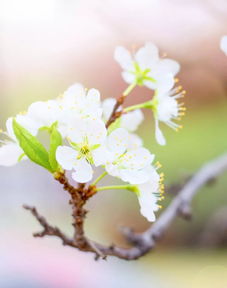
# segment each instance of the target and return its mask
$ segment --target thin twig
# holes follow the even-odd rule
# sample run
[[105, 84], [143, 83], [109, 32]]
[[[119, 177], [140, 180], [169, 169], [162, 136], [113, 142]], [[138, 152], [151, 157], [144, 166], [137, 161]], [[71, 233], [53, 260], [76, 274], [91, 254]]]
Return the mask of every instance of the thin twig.
[[64, 245], [67, 245], [78, 249], [82, 251], [91, 252], [100, 257], [110, 255], [129, 260], [137, 259], [146, 254], [155, 247], [156, 243], [163, 235], [177, 216], [181, 216], [187, 219], [191, 216], [191, 202], [193, 198], [198, 192], [200, 188], [204, 186], [227, 170], [227, 153], [206, 164], [190, 179], [188, 181], [168, 207], [151, 227], [141, 234], [134, 234], [131, 229], [124, 229], [124, 235], [133, 246], [132, 248], [126, 249], [112, 245], [108, 247], [98, 243], [96, 243], [88, 239], [83, 235], [86, 245], [80, 247], [75, 239], [70, 239], [66, 236], [57, 228], [50, 226], [44, 218], [38, 214], [36, 208], [27, 206], [24, 207], [31, 211], [34, 216], [44, 228], [44, 231], [38, 234], [40, 238], [46, 235], [56, 236], [62, 240]]
[[119, 107], [123, 104], [126, 97], [126, 96], [121, 95], [123, 96], [121, 96], [119, 97], [116, 102], [112, 112], [110, 116], [108, 122], [107, 120], [106, 125], [107, 129], [114, 121], [115, 123], [115, 120], [121, 116], [122, 112], [123, 111], [118, 111]]

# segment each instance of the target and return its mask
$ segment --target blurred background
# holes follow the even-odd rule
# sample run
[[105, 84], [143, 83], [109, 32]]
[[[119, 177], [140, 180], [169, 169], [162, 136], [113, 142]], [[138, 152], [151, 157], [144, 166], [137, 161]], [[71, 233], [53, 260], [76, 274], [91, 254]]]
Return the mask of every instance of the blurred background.
[[[157, 155], [156, 159], [162, 163], [166, 186], [182, 182], [204, 163], [225, 152], [227, 147], [227, 58], [219, 48], [220, 36], [227, 34], [227, 0], [222, 0], [82, 0], [0, 0], [0, 117], [1, 127], [5, 130], [5, 122], [8, 117], [26, 109], [28, 105], [35, 101], [53, 98], [61, 94], [70, 85], [79, 81], [89, 88], [94, 87], [99, 89], [103, 97], [118, 97], [126, 87], [120, 75], [121, 69], [113, 59], [113, 53], [116, 45], [124, 45], [133, 51], [149, 40], [160, 47], [161, 55], [165, 53], [181, 63], [180, 82], [187, 91], [185, 99], [187, 114], [183, 121], [184, 129], [177, 133], [167, 127], [162, 127], [169, 143], [164, 147], [158, 146], [154, 139], [153, 123], [149, 113], [146, 122], [139, 132], [144, 137], [146, 145]], [[41, 229], [32, 216], [21, 208], [24, 203], [36, 205], [42, 214], [48, 218], [50, 222], [59, 226], [68, 233], [72, 233], [68, 196], [42, 168], [26, 161], [12, 168], [0, 167], [0, 236], [0, 288], [82, 288], [95, 287], [167, 288], [212, 287], [227, 288], [227, 178], [225, 174], [211, 186], [203, 188], [193, 203], [194, 215], [192, 221], [188, 223], [178, 218], [153, 252], [139, 260], [131, 262], [110, 258], [106, 261], [95, 262], [92, 255], [82, 253], [62, 245], [56, 238], [34, 239], [31, 232]], [[93, 239], [106, 243], [116, 242], [120, 245], [125, 245], [118, 230], [120, 226], [130, 226], [141, 232], [149, 225], [140, 214], [136, 196], [129, 192], [102, 192], [88, 203], [89, 213], [86, 226], [87, 234]], [[150, 97], [148, 89], [136, 88], [129, 100], [134, 103], [141, 98], [146, 99]], [[163, 208], [174, 197], [174, 193], [167, 193]]]

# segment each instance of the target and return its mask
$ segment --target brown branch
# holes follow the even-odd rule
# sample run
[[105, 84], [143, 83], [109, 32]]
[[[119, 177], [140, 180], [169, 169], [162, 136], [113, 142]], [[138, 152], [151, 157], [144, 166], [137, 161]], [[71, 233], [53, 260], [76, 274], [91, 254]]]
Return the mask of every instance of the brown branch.
[[227, 244], [227, 206], [223, 206], [218, 210], [210, 216], [203, 230], [199, 235], [197, 244], [200, 246], [211, 247], [218, 247], [223, 246]]
[[118, 111], [119, 107], [124, 103], [126, 96], [123, 95], [119, 97], [116, 102], [112, 112], [110, 116], [108, 122], [107, 120], [106, 125], [107, 129], [114, 121], [115, 123], [115, 120], [121, 116], [122, 112], [123, 111]]
[[40, 215], [35, 207], [30, 206], [26, 205], [23, 205], [23, 208], [30, 211], [31, 213], [37, 220], [43, 228], [43, 231], [36, 233], [33, 234], [34, 237], [54, 236], [55, 236], [61, 239], [63, 243], [63, 245], [69, 245], [67, 246], [77, 247], [74, 244], [73, 240], [69, 238], [63, 233], [61, 232], [59, 228], [51, 226], [44, 217]]
[[[226, 154], [206, 164], [188, 181], [168, 207], [151, 227], [141, 234], [136, 234], [131, 230], [127, 228], [123, 230], [123, 233], [126, 238], [134, 247], [127, 249], [119, 247], [113, 245], [108, 247], [87, 239], [83, 232], [83, 222], [85, 215], [81, 215], [81, 219], [82, 223], [75, 223], [76, 233], [79, 231], [80, 238], [75, 237], [72, 239], [68, 238], [65, 234], [61, 232], [59, 228], [53, 227], [47, 223], [47, 220], [38, 214], [37, 210], [33, 207], [25, 206], [26, 209], [30, 210], [35, 217], [44, 229], [41, 233], [35, 234], [35, 236], [42, 237], [46, 235], [55, 236], [61, 239], [64, 245], [67, 245], [83, 251], [95, 253], [97, 259], [100, 257], [104, 258], [108, 255], [116, 256], [123, 259], [130, 260], [137, 259], [147, 253], [154, 248], [157, 242], [164, 234], [172, 222], [177, 216], [181, 216], [187, 219], [191, 217], [191, 201], [201, 187], [209, 183], [214, 179], [227, 170], [227, 154]], [[77, 194], [78, 198], [84, 204], [80, 206], [83, 212], [83, 206], [89, 196], [85, 195], [93, 195], [89, 189], [93, 189], [91, 188], [86, 189], [83, 185], [83, 188], [73, 188], [76, 190], [71, 195]], [[60, 181], [64, 186], [65, 190], [71, 191], [72, 187], [67, 182], [67, 181], [62, 174], [63, 179]], [[79, 215], [78, 208], [74, 206], [75, 212], [72, 214], [74, 219]], [[72, 205], [78, 205], [79, 202], [76, 202]], [[82, 231], [80, 231], [80, 225], [82, 225]]]

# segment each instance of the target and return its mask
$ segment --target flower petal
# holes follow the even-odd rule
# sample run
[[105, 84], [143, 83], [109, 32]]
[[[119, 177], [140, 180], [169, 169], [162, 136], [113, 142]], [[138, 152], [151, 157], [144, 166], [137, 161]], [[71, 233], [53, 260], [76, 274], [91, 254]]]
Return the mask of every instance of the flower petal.
[[142, 184], [146, 182], [150, 179], [150, 168], [149, 166], [145, 168], [140, 170], [135, 169], [133, 170], [127, 169], [123, 169], [119, 171], [120, 177], [123, 181], [128, 182], [133, 185], [138, 184]]
[[138, 135], [131, 133], [129, 135], [129, 142], [128, 147], [129, 151], [131, 149], [136, 149], [142, 146], [143, 145], [143, 141]]
[[87, 118], [88, 119], [83, 119], [76, 118], [73, 122], [73, 127], [69, 128], [69, 130], [68, 135], [71, 140], [72, 141], [76, 143], [83, 143], [86, 138], [87, 140], [89, 145], [101, 144], [105, 139], [107, 134], [107, 131], [104, 122], [99, 119], [94, 120]]
[[61, 111], [57, 101], [53, 100], [48, 100], [50, 101], [42, 102], [43, 101], [36, 102], [31, 104], [28, 109], [27, 116], [31, 118], [36, 123], [39, 128], [45, 126], [50, 127], [53, 123], [57, 121]]
[[152, 222], [155, 221], [155, 216], [154, 212], [156, 212], [159, 208], [158, 203], [157, 205], [158, 197], [153, 193], [158, 193], [159, 185], [159, 176], [156, 171], [153, 171], [153, 172], [149, 181], [143, 184], [139, 185], [138, 186], [140, 194], [139, 192], [138, 200], [140, 205], [140, 211], [143, 216], [147, 218], [147, 220]]
[[56, 154], [56, 158], [57, 162], [61, 165], [63, 169], [69, 170], [73, 170], [72, 169], [76, 163], [77, 162], [77, 158], [78, 152], [71, 148], [72, 147], [64, 146], [59, 146], [57, 149]]
[[39, 123], [33, 119], [31, 118], [26, 114], [27, 115], [17, 115], [16, 117], [16, 121], [27, 130], [34, 136], [36, 136], [40, 127], [39, 128]]
[[105, 139], [107, 134], [107, 130], [103, 121], [99, 120], [92, 120], [88, 119], [87, 122], [86, 135], [88, 139], [89, 144], [92, 145], [99, 144], [103, 143]]
[[89, 90], [87, 94], [87, 99], [90, 103], [91, 102], [99, 104], [100, 100], [100, 92], [96, 89], [93, 88]]
[[76, 181], [80, 183], [85, 183], [91, 180], [93, 175], [93, 170], [91, 166], [85, 159], [82, 159], [77, 161], [75, 167], [74, 165], [75, 172], [72, 173], [72, 178]]
[[136, 61], [142, 69], [145, 69], [149, 67], [152, 67], [154, 63], [158, 61], [159, 57], [158, 53], [159, 54], [157, 46], [156, 46], [152, 43], [146, 43], [145, 46], [139, 49], [135, 56]]
[[119, 129], [115, 129], [109, 136], [107, 140], [107, 145], [111, 152], [115, 153], [116, 156], [119, 156], [125, 152], [128, 146], [129, 133], [125, 129], [121, 128], [117, 128]]
[[122, 77], [126, 83], [130, 84], [135, 82], [136, 78], [135, 74], [134, 74], [130, 72], [124, 71], [120, 74], [122, 74]]
[[166, 73], [170, 73], [174, 76], [179, 72], [180, 68], [180, 66], [178, 62], [171, 59], [168, 59], [167, 58], [160, 60], [160, 61], [157, 68], [157, 72], [164, 74]]
[[121, 46], [117, 46], [114, 53], [114, 58], [120, 65], [124, 70], [133, 70], [133, 62], [132, 57], [129, 51], [125, 48]]
[[76, 83], [72, 85], [64, 92], [62, 100], [69, 105], [75, 105], [75, 103], [84, 98], [85, 98], [86, 92], [85, 94], [85, 90], [82, 84], [78, 83]]
[[121, 127], [126, 129], [127, 130], [131, 132], [135, 131], [142, 122], [144, 118], [143, 114], [141, 110], [137, 110], [124, 114], [123, 115], [121, 119]]
[[157, 84], [156, 82], [156, 87], [160, 92], [161, 93], [167, 92], [168, 91], [172, 89], [175, 83], [173, 75], [170, 73], [166, 74], [157, 74], [156, 76]]
[[14, 133], [13, 126], [13, 118], [11, 117], [7, 119], [6, 124], [7, 133], [10, 138], [16, 141], [17, 141], [17, 139]]
[[103, 113], [103, 117], [104, 121], [107, 121], [110, 117], [112, 113], [114, 106], [116, 102], [116, 99], [114, 98], [109, 98], [105, 99], [102, 103]]
[[15, 143], [11, 143], [9, 142], [0, 147], [0, 165], [5, 166], [11, 166], [15, 165], [18, 161], [19, 157], [23, 154], [23, 150], [19, 147], [19, 145]]
[[164, 136], [161, 130], [160, 130], [158, 121], [156, 118], [155, 123], [155, 135], [157, 142], [161, 145], [166, 145], [166, 141]]
[[102, 146], [92, 151], [92, 156], [94, 163], [95, 166], [99, 166], [104, 164], [111, 159], [111, 155], [110, 153], [105, 146]]
[[154, 154], [153, 156], [148, 149], [141, 147], [137, 148], [139, 149], [135, 149], [127, 151], [121, 158], [121, 167], [122, 165], [127, 169], [135, 169], [137, 170], [142, 169], [147, 166], [151, 164], [154, 158]]
[[220, 47], [223, 52], [227, 55], [227, 35], [225, 36], [224, 36], [221, 38]]

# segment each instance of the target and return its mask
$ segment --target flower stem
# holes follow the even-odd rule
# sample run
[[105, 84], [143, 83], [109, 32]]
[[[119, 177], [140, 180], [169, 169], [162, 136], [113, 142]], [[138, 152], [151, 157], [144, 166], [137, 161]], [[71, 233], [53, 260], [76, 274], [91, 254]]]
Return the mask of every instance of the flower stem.
[[152, 101], [148, 101], [143, 103], [130, 106], [124, 109], [124, 113], [125, 111], [126, 113], [131, 111], [143, 108], [150, 108], [151, 110], [152, 106], [153, 108]]
[[111, 186], [105, 186], [96, 188], [96, 191], [111, 190], [121, 189], [130, 190], [130, 188], [134, 187], [134, 185], [115, 185]]
[[137, 83], [135, 82], [133, 82], [133, 83], [129, 85], [125, 91], [123, 93], [124, 98], [125, 97], [129, 95], [130, 92], [136, 87]]
[[107, 175], [107, 173], [105, 170], [91, 185], [91, 186], [95, 186], [99, 181]]

